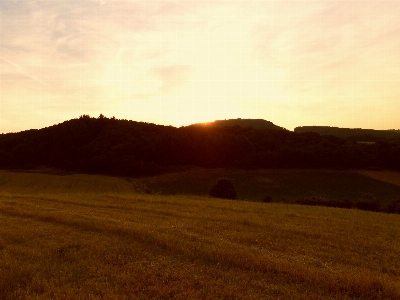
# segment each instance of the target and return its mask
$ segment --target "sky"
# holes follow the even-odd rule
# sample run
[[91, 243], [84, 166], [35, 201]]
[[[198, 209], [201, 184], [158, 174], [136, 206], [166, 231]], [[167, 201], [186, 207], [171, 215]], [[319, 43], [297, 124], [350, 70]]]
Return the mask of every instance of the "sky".
[[87, 114], [93, 117], [105, 116], [179, 127], [195, 123], [238, 118], [264, 119], [291, 130], [298, 126], [332, 126], [352, 128], [400, 129], [400, 1], [354, 1], [350, 0], [290, 1], [281, 0], [259, 1], [182, 0], [178, 1], [84, 0], [0, 0], [0, 133], [17, 132], [33, 128], [39, 129]]

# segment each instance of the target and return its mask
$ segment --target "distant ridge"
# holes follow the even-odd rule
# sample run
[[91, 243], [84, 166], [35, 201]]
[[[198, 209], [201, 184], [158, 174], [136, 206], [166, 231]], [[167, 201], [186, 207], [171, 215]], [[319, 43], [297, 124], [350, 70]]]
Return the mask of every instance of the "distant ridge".
[[217, 120], [212, 122], [204, 123], [199, 123], [191, 125], [189, 126], [196, 126], [203, 125], [215, 127], [230, 127], [239, 126], [244, 128], [247, 127], [252, 127], [258, 129], [266, 129], [283, 130], [287, 130], [284, 128], [276, 125], [269, 121], [262, 119], [243, 119], [239, 118], [237, 119]]
[[247, 119], [225, 120], [177, 128], [172, 126], [165, 126], [129, 120], [119, 120], [115, 118], [108, 118], [101, 114], [97, 119], [87, 115], [45, 128], [0, 135], [0, 169], [19, 170], [62, 171], [62, 174], [73, 172], [95, 174], [103, 174], [121, 176], [152, 176], [167, 172], [174, 172], [193, 167], [218, 168], [240, 168], [253, 169], [276, 168], [379, 169], [400, 170], [400, 138], [387, 139], [382, 143], [356, 143], [351, 140], [309, 132], [301, 133], [285, 130], [268, 121]]
[[317, 133], [321, 135], [331, 135], [343, 138], [348, 138], [359, 141], [375, 141], [383, 139], [398, 138], [400, 137], [400, 130], [376, 130], [372, 129], [350, 128], [344, 128], [325, 126], [302, 126], [294, 128], [294, 132], [301, 133], [309, 132], [313, 132]]

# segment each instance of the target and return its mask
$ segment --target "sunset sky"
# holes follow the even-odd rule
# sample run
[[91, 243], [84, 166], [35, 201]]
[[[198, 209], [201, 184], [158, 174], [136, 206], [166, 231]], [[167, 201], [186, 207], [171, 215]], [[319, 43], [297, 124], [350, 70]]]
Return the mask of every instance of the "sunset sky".
[[320, 125], [357, 128], [400, 129], [400, 1], [199, 1], [64, 0], [0, 0], [0, 133], [15, 132], [28, 129], [45, 127], [87, 114], [95, 118], [101, 113], [109, 117], [177, 126], [220, 119], [243, 118], [265, 119], [290, 130], [297, 126]]

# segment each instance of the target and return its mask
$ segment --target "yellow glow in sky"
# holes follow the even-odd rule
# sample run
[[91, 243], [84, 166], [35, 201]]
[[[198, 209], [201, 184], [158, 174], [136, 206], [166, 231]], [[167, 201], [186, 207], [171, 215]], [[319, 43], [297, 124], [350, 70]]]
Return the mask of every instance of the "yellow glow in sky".
[[178, 126], [229, 118], [247, 118], [266, 119], [289, 130], [297, 126], [318, 125], [383, 129], [400, 128], [397, 114], [400, 108], [400, 22], [397, 16], [400, 6], [399, 1], [141, 1], [73, 0], [65, 2], [31, 0], [27, 1], [1, 1], [0, 9], [0, 133], [44, 127], [86, 114], [97, 117], [101, 112], [104, 116]]

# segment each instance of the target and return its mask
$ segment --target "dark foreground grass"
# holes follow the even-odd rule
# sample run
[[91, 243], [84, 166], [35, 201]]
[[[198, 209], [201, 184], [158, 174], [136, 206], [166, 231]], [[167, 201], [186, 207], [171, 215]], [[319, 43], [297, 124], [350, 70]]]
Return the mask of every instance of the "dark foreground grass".
[[23, 194], [7, 191], [0, 192], [0, 299], [237, 299], [400, 299], [400, 216], [346, 209], [222, 200], [190, 196], [167, 196], [130, 193], [125, 194], [99, 191], [59, 193], [54, 186], [55, 181], [47, 187], [54, 192]]

